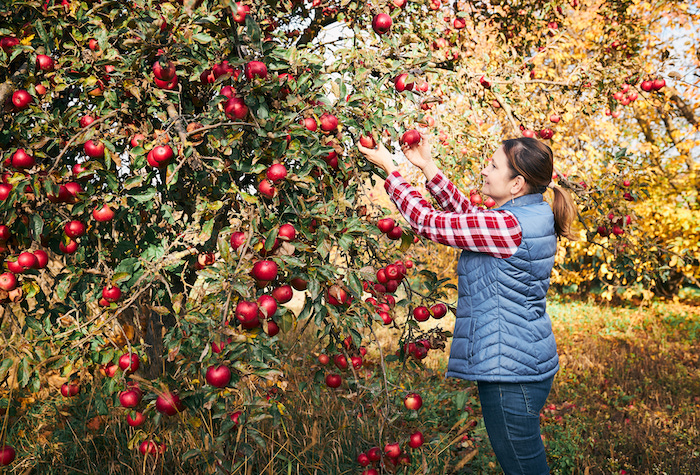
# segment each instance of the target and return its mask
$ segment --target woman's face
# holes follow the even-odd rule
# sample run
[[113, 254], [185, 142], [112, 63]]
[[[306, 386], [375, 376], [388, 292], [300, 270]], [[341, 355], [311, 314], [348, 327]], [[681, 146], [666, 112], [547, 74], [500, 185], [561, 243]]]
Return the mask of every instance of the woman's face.
[[513, 191], [519, 177], [512, 178], [512, 172], [508, 165], [506, 156], [502, 145], [494, 154], [488, 165], [483, 169], [481, 173], [483, 177], [482, 193], [489, 196], [496, 202], [497, 206], [501, 206], [513, 197], [519, 196], [519, 193], [514, 194]]

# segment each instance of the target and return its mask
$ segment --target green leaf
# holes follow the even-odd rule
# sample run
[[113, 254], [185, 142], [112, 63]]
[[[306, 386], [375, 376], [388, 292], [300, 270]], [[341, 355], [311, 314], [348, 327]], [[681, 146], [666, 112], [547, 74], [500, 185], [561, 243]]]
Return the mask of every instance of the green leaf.
[[18, 366], [17, 374], [17, 378], [19, 383], [22, 388], [26, 387], [32, 374], [30, 368], [28, 358], [23, 358], [20, 362]]
[[0, 381], [4, 380], [13, 364], [14, 364], [14, 360], [11, 358], [5, 358], [0, 364]]
[[30, 227], [33, 235], [37, 240], [42, 233], [44, 228], [44, 222], [41, 216], [35, 213], [30, 216]]

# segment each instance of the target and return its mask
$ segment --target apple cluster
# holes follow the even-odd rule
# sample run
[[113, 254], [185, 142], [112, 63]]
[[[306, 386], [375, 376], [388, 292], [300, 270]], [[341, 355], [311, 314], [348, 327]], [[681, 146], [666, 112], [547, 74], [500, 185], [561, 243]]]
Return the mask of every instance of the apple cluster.
[[[400, 442], [389, 442], [385, 444], [383, 452], [379, 446], [372, 447], [365, 451], [358, 454], [357, 459], [358, 464], [364, 468], [362, 475], [378, 475], [381, 465], [392, 471], [399, 467], [411, 465], [411, 455], [403, 450]], [[422, 405], [422, 399], [420, 395], [416, 393], [408, 393], [404, 399], [404, 405], [408, 410], [415, 411], [419, 410]], [[424, 444], [424, 436], [421, 431], [417, 430], [407, 435], [407, 445], [412, 449], [418, 449]]]
[[[344, 352], [332, 354], [322, 353], [318, 354], [318, 361], [321, 365], [326, 366], [332, 361], [337, 370], [342, 371], [348, 371], [351, 365], [354, 370], [360, 369], [363, 365], [363, 359], [367, 352], [365, 346], [356, 347], [352, 341], [351, 337], [347, 337], [343, 342]], [[342, 382], [342, 375], [333, 370], [326, 374], [324, 379], [326, 384], [329, 388], [335, 389], [341, 386]]]
[[376, 297], [391, 297], [384, 294], [392, 294], [396, 291], [403, 280], [406, 276], [409, 268], [413, 267], [413, 262], [408, 260], [404, 262], [400, 259], [376, 271], [376, 282], [364, 281], [363, 286], [364, 290]]
[[[132, 379], [127, 379], [124, 388], [118, 392], [117, 398], [120, 406], [127, 410], [126, 415], [126, 423], [132, 427], [139, 427], [145, 423], [148, 409], [140, 409], [144, 394], [139, 382]], [[137, 372], [140, 367], [141, 360], [138, 354], [126, 352], [119, 356], [117, 363], [109, 362], [101, 366], [106, 377], [114, 378], [121, 370], [124, 378]], [[173, 416], [183, 411], [185, 408], [179, 396], [174, 391], [166, 390], [155, 390], [155, 410], [164, 415]], [[64, 396], [71, 397], [79, 392], [79, 386], [73, 383], [65, 383], [61, 390]], [[70, 388], [75, 385], [75, 389]]]
[[393, 218], [385, 218], [378, 220], [377, 225], [378, 229], [387, 236], [390, 240], [397, 240], [401, 239], [402, 233], [402, 228], [398, 225], [396, 223]]

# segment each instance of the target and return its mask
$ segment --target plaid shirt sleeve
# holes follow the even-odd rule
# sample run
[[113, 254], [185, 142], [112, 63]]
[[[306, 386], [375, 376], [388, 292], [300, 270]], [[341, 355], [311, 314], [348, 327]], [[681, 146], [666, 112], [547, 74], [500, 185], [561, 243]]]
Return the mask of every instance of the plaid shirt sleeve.
[[429, 185], [430, 190], [448, 211], [436, 211], [416, 189], [411, 186], [397, 171], [388, 176], [384, 186], [390, 198], [416, 233], [433, 241], [453, 247], [487, 254], [501, 258], [507, 258], [515, 253], [522, 240], [522, 230], [515, 216], [506, 210], [484, 210], [472, 205], [445, 177], [435, 177]]
[[451, 212], [466, 212], [474, 208], [469, 198], [464, 195], [453, 183], [448, 180], [442, 172], [438, 171], [433, 179], [426, 183], [426, 187], [431, 194], [436, 200], [442, 209]]

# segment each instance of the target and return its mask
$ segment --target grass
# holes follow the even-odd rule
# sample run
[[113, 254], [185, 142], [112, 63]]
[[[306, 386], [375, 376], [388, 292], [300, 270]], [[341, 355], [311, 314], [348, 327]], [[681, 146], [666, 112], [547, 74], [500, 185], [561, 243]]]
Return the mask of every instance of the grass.
[[[214, 450], [215, 440], [197, 428], [213, 424], [205, 408], [193, 409], [175, 419], [157, 421], [146, 431], [161, 437], [168, 447], [164, 457], [144, 459], [134, 446], [147, 435], [125, 425], [122, 410], [109, 401], [100, 401], [98, 393], [82, 392], [77, 400], [15, 398], [9, 419], [9, 439], [18, 450], [18, 459], [5, 473], [102, 473], [111, 474], [170, 473], [305, 474], [360, 474], [362, 469], [355, 460], [359, 453], [394, 440], [405, 444], [410, 433], [421, 429], [426, 443], [418, 450], [405, 449], [411, 455], [411, 464], [382, 472], [404, 474], [500, 474], [483, 426], [474, 383], [444, 378], [447, 352], [434, 351], [422, 364], [391, 364], [385, 388], [375, 350], [371, 350], [356, 382], [337, 390], [329, 390], [322, 382], [324, 371], [312, 354], [320, 348], [310, 336], [285, 359], [285, 385], [265, 402], [272, 417], [258, 420], [256, 429], [233, 430], [225, 441], [223, 452]], [[541, 419], [551, 469], [554, 474], [693, 474], [700, 468], [700, 307], [670, 302], [655, 302], [643, 307], [615, 307], [554, 297], [549, 306], [559, 347], [561, 367]], [[420, 411], [407, 411], [401, 406], [402, 397], [411, 390], [423, 395], [424, 405]], [[386, 355], [396, 350], [396, 334], [384, 328], [377, 335]], [[452, 322], [442, 319], [442, 328], [451, 328]]]

